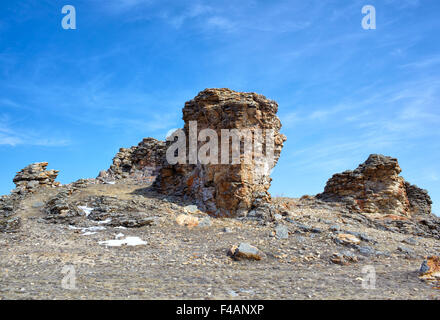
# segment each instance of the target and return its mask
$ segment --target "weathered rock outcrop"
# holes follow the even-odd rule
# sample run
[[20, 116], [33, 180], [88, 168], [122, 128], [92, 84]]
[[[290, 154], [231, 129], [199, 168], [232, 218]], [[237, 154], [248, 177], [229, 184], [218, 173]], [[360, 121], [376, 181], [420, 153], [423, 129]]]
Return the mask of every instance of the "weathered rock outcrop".
[[19, 194], [23, 194], [34, 191], [38, 188], [43, 187], [55, 187], [60, 185], [60, 183], [55, 181], [58, 175], [59, 170], [46, 170], [48, 163], [46, 162], [39, 163], [34, 163], [29, 165], [23, 169], [14, 177], [13, 181], [16, 185], [16, 189], [13, 190], [13, 193]]
[[17, 206], [18, 198], [16, 195], [7, 195], [3, 196], [0, 196], [0, 232], [13, 232], [19, 229], [21, 223], [21, 219], [15, 215], [15, 210]]
[[317, 195], [318, 199], [329, 201], [334, 201], [345, 202], [351, 210], [360, 212], [373, 213], [393, 214], [409, 216], [415, 214], [430, 214], [432, 202], [426, 190], [421, 189], [405, 181], [403, 177], [399, 176], [401, 169], [396, 158], [389, 157], [372, 153], [366, 161], [353, 171], [349, 170], [342, 173], [335, 174], [332, 178], [328, 180], [323, 193]]
[[[180, 195], [194, 200], [201, 209], [215, 216], [246, 216], [249, 210], [268, 203], [270, 199], [269, 189], [271, 180], [270, 173], [277, 162], [286, 137], [279, 132], [281, 124], [279, 119], [276, 115], [278, 107], [277, 103], [259, 94], [236, 92], [229, 89], [206, 89], [198, 94], [194, 99], [186, 102], [183, 112], [184, 128], [187, 149], [186, 151], [186, 164], [165, 164], [161, 170], [156, 185], [162, 193]], [[267, 148], [263, 147], [264, 151], [256, 153], [255, 142], [251, 151], [251, 161], [247, 161], [244, 154], [244, 143], [240, 144], [240, 158], [237, 164], [224, 164], [221, 158], [221, 145], [222, 129], [238, 129], [239, 133], [250, 132], [254, 139], [260, 134], [264, 138], [263, 145], [269, 145], [267, 134], [273, 129], [273, 161], [269, 163], [265, 159]], [[212, 129], [211, 134], [216, 134], [218, 138], [218, 163], [201, 164], [200, 158], [191, 164], [189, 152], [192, 142], [199, 152], [208, 139], [200, 138], [199, 133], [204, 129]], [[190, 135], [192, 120], [197, 124], [194, 131], [202, 142], [196, 139], [191, 142]], [[232, 153], [232, 139], [226, 138], [228, 153], [230, 157]]]
[[157, 176], [165, 158], [166, 146], [164, 141], [159, 141], [153, 138], [145, 138], [136, 146], [129, 148], [121, 148], [113, 159], [113, 163], [107, 171], [103, 171], [99, 174], [98, 179], [107, 180], [113, 179], [134, 178], [140, 180], [152, 180]]
[[34, 163], [29, 165], [17, 173], [13, 180], [17, 187], [8, 195], [0, 196], [0, 232], [15, 232], [21, 227], [21, 218], [15, 214], [19, 208], [22, 201], [24, 199], [30, 194], [35, 192], [42, 187], [56, 187], [60, 185], [60, 183], [55, 181], [59, 171], [57, 170], [46, 170], [48, 163], [46, 162], [39, 163]]

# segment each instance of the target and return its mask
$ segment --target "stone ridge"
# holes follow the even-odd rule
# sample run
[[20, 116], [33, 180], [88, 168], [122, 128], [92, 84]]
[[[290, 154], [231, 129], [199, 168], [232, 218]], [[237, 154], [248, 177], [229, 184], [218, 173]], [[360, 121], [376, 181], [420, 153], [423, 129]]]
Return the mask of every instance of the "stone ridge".
[[144, 138], [138, 145], [130, 148], [120, 148], [120, 149], [113, 159], [113, 163], [107, 171], [101, 171], [97, 179], [106, 180], [117, 180], [125, 178], [134, 178], [138, 180], [154, 180], [160, 169], [165, 158], [166, 146], [164, 141], [160, 141], [153, 138]]
[[405, 181], [404, 178], [399, 176], [402, 170], [399, 165], [397, 159], [379, 154], [372, 154], [365, 162], [361, 164], [353, 171], [347, 171], [333, 175], [328, 181], [326, 185], [323, 193], [317, 195], [317, 198], [322, 200], [344, 202], [354, 211], [372, 213], [395, 214], [408, 216], [414, 214], [430, 214], [432, 202], [426, 190], [423, 190]]

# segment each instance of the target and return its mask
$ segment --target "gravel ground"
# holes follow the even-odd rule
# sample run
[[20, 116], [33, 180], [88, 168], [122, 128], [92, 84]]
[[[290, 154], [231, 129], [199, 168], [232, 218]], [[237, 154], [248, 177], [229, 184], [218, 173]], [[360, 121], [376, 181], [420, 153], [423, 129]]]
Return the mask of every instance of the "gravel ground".
[[[96, 231], [73, 228], [65, 223], [51, 223], [45, 220], [44, 203], [57, 192], [54, 188], [34, 194], [23, 202], [18, 214], [22, 219], [22, 226], [19, 232], [0, 234], [0, 299], [439, 299], [440, 292], [418, 278], [418, 270], [425, 256], [439, 253], [440, 244], [438, 240], [371, 228], [354, 219], [348, 219], [335, 208], [300, 205], [300, 199], [276, 199], [289, 204], [289, 212], [276, 222], [264, 223], [231, 219], [205, 219], [205, 226], [186, 227], [176, 223], [177, 216], [185, 213], [184, 204], [173, 203], [159, 198], [136, 185], [126, 183], [113, 185], [90, 185], [75, 192], [71, 199], [80, 202], [93, 196], [116, 196], [122, 201], [135, 201], [147, 208], [158, 208], [146, 213], [158, 218], [154, 225], [125, 229], [95, 224], [106, 229]], [[267, 256], [260, 261], [246, 260], [234, 261], [226, 253], [231, 246], [243, 242], [257, 247]], [[98, 242], [128, 236], [138, 237], [147, 243], [135, 246], [108, 247]], [[338, 234], [348, 232], [359, 232], [361, 241], [358, 247], [337, 242]], [[288, 233], [288, 239], [280, 239], [274, 233], [279, 225], [286, 226]], [[349, 261], [344, 265], [333, 262], [335, 254]], [[189, 214], [201, 220], [208, 217], [201, 212]], [[375, 274], [375, 284], [367, 281], [372, 269]]]

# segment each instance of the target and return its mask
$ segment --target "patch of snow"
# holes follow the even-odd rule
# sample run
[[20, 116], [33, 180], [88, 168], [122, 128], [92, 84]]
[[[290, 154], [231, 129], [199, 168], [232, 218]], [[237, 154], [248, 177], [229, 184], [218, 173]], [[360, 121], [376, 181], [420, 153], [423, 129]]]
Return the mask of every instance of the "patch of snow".
[[86, 233], [81, 234], [85, 236], [90, 235], [96, 234], [96, 232], [84, 232]]
[[105, 230], [106, 228], [102, 226], [91, 226], [93, 227], [83, 228], [82, 227], [82, 232], [91, 231], [98, 231]]
[[125, 239], [113, 240], [99, 241], [98, 243], [102, 245], [110, 246], [114, 247], [119, 246], [125, 245], [131, 246], [144, 245], [148, 243], [142, 240], [138, 237], [126, 237]]
[[116, 226], [115, 229], [128, 229], [126, 227], [120, 226]]
[[84, 212], [87, 217], [94, 209], [86, 206], [85, 206], [78, 206], [78, 208]]
[[99, 220], [98, 224], [106, 224], [111, 222], [111, 218], [107, 218], [106, 220], [100, 221]]
[[119, 233], [118, 233], [115, 237], [115, 239], [119, 239], [125, 236], [123, 235], [125, 234]]

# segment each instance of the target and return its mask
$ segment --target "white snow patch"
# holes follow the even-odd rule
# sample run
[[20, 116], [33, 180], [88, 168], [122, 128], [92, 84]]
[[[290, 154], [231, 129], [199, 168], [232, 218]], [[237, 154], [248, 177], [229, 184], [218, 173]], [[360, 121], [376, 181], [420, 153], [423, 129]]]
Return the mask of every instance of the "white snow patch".
[[99, 220], [98, 224], [107, 224], [111, 222], [111, 218], [107, 218], [106, 220], [100, 221]]
[[93, 227], [83, 228], [82, 227], [82, 232], [93, 231], [98, 231], [105, 230], [106, 228], [102, 226], [91, 226]]
[[85, 236], [90, 235], [96, 234], [96, 232], [84, 232], [86, 233], [81, 234]]
[[84, 212], [87, 217], [93, 210], [94, 209], [86, 206], [78, 206], [78, 208]]
[[123, 235], [125, 234], [119, 233], [117, 235], [116, 233], [115, 239], [119, 239], [125, 236]]
[[144, 245], [148, 243], [142, 240], [138, 237], [127, 237], [124, 239], [111, 240], [101, 241], [97, 242], [102, 245], [110, 246], [114, 247], [119, 246], [125, 245], [131, 246]]

